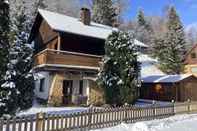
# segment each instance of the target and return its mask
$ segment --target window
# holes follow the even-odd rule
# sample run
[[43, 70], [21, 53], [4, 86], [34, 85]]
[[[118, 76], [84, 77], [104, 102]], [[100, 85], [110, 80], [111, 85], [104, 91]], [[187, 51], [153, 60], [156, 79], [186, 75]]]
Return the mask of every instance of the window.
[[55, 46], [55, 50], [59, 49], [58, 48], [58, 43], [56, 43]]
[[192, 59], [196, 58], [196, 53], [191, 53], [191, 58], [194, 58]]
[[191, 67], [191, 72], [196, 74], [197, 72], [197, 67]]
[[79, 94], [82, 95], [83, 95], [83, 80], [80, 80], [79, 87]]
[[40, 92], [44, 92], [44, 88], [45, 78], [41, 78], [43, 79], [40, 79], [40, 86], [39, 90]]

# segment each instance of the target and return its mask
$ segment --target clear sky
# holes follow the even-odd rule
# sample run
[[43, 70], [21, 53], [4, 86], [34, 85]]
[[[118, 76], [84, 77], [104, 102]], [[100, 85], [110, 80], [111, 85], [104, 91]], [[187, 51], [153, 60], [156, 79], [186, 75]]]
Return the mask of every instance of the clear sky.
[[164, 11], [164, 8], [168, 5], [173, 5], [176, 7], [177, 11], [180, 16], [182, 21], [185, 26], [190, 26], [188, 25], [196, 24], [197, 26], [197, 0], [130, 0], [130, 3], [129, 8], [125, 15], [125, 17], [127, 20], [130, 19], [134, 19], [136, 16], [137, 12], [140, 8], [144, 10], [146, 16], [147, 15], [162, 15]]

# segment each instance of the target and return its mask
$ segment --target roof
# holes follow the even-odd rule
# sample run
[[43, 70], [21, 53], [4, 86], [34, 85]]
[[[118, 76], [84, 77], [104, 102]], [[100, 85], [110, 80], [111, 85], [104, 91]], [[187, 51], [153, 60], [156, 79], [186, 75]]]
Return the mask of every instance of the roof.
[[145, 83], [174, 83], [179, 82], [183, 80], [192, 76], [194, 75], [190, 74], [181, 74], [179, 75], [153, 75], [142, 78], [142, 82]]
[[90, 25], [84, 25], [79, 19], [65, 15], [49, 11], [40, 9], [38, 11], [40, 15], [41, 15], [43, 19], [45, 19], [51, 28], [57, 31], [66, 32], [92, 37], [103, 39], [105, 39], [111, 34], [113, 30], [117, 30], [117, 28], [115, 28], [108, 26], [100, 24], [94, 23], [96, 22], [91, 22]]
[[135, 39], [134, 44], [135, 42], [135, 45], [142, 47], [148, 48], [148, 45], [145, 44]]
[[[37, 23], [35, 21], [33, 28], [35, 28], [41, 24], [41, 22], [40, 18], [44, 19], [49, 25], [53, 30], [60, 32], [65, 32], [74, 34], [79, 35], [91, 37], [105, 40], [113, 31], [118, 31], [118, 29], [113, 27], [101, 24], [95, 23], [96, 22], [91, 22], [90, 25], [85, 25], [77, 18], [72, 17], [65, 15], [49, 11], [41, 9], [38, 9], [38, 15], [36, 19]], [[134, 41], [137, 46], [144, 47], [148, 47], [147, 45], [137, 40]], [[31, 32], [30, 40], [31, 42], [33, 36], [35, 33], [36, 32]]]

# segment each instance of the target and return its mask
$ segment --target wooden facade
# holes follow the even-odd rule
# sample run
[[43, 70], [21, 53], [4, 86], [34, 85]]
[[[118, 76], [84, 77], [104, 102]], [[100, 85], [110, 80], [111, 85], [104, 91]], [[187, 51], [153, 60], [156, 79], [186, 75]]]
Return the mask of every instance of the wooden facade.
[[144, 99], [158, 100], [161, 101], [170, 101], [174, 100], [178, 102], [183, 102], [188, 100], [189, 99], [193, 101], [197, 101], [197, 78], [193, 76], [192, 76], [178, 82], [172, 83], [159, 83], [161, 82], [155, 83], [143, 83], [142, 85], [140, 97]]
[[[65, 104], [64, 101], [67, 103], [72, 104], [74, 103], [70, 101], [75, 101], [76, 97], [86, 98], [85, 104], [103, 103], [103, 95], [103, 91], [97, 89], [95, 81], [91, 81], [87, 79], [84, 79], [84, 77], [95, 77], [100, 69], [101, 63], [104, 53], [104, 46], [105, 40], [103, 39], [85, 36], [83, 35], [66, 32], [59, 31], [52, 28], [44, 18], [38, 13], [34, 24], [31, 33], [29, 40], [30, 42], [34, 41], [35, 45], [34, 65], [34, 69], [35, 73], [44, 72], [48, 74], [48, 81], [47, 85], [49, 89], [47, 97], [48, 104], [54, 105], [58, 105]], [[86, 91], [83, 91], [84, 95], [78, 94], [84, 89], [81, 89], [80, 81], [84, 81], [89, 83], [86, 83]], [[71, 89], [65, 85], [65, 81], [71, 81], [73, 88]], [[96, 97], [93, 101], [90, 95], [92, 92], [100, 97]], [[66, 96], [65, 93], [69, 93], [70, 96]], [[64, 99], [69, 98], [70, 102]], [[73, 76], [68, 78], [67, 76]], [[91, 87], [93, 89], [87, 89]], [[80, 88], [75, 86], [80, 86]], [[75, 104], [79, 102], [74, 102]], [[39, 86], [39, 79], [38, 84]]]
[[197, 75], [197, 44], [193, 46], [191, 50], [189, 50], [185, 57], [184, 61], [185, 67], [185, 73], [189, 73], [192, 74]]

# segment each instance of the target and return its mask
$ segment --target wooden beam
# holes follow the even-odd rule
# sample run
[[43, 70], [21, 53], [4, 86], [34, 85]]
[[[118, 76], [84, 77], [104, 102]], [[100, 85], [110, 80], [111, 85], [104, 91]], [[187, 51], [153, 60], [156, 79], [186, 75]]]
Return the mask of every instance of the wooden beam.
[[61, 50], [61, 35], [59, 33], [58, 38], [58, 46], [57, 50]]

